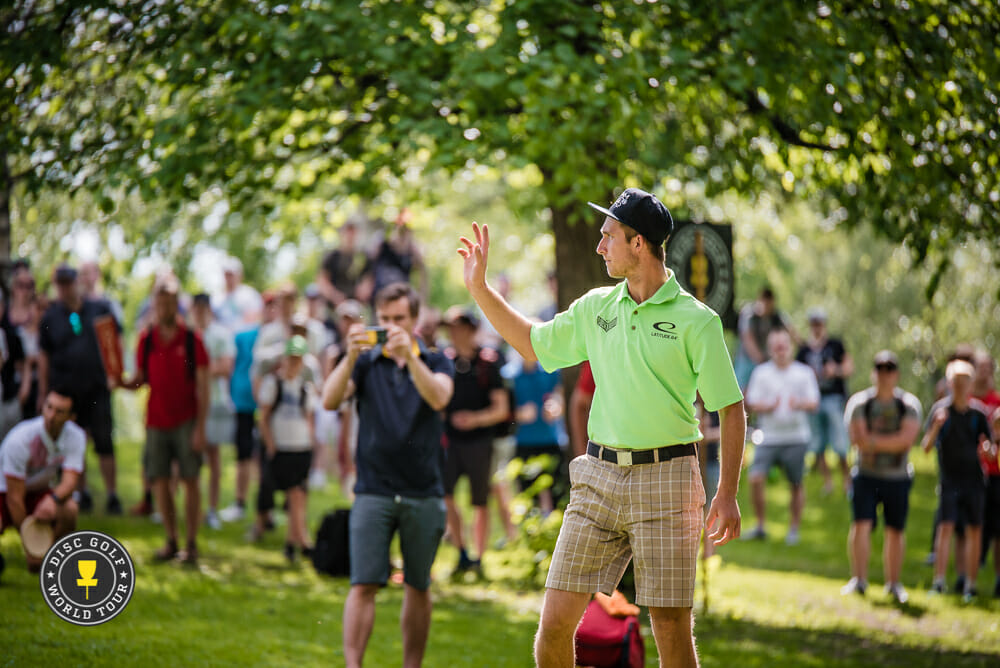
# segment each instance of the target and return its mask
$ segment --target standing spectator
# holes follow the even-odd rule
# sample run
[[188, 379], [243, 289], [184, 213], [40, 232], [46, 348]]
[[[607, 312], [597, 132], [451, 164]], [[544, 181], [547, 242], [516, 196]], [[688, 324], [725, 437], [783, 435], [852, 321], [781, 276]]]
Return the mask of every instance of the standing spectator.
[[[32, 311], [30, 319], [18, 328], [25, 355], [25, 365], [22, 375], [21, 404], [21, 412], [23, 419], [29, 419], [37, 415], [39, 383], [38, 364], [40, 349], [40, 324], [49, 305], [49, 301], [45, 295], [39, 293], [34, 296], [32, 303]], [[24, 383], [27, 383], [27, 392], [24, 391]]]
[[[454, 361], [454, 393], [445, 413], [447, 446], [444, 472], [445, 498], [448, 515], [448, 529], [452, 540], [459, 549], [458, 571], [480, 568], [489, 535], [488, 502], [489, 498], [494, 427], [507, 418], [510, 412], [508, 397], [500, 371], [501, 367], [496, 350], [478, 346], [476, 342], [479, 320], [472, 311], [453, 306], [444, 318], [452, 345], [445, 353]], [[468, 478], [472, 505], [474, 509], [474, 537], [478, 558], [472, 561], [465, 547], [462, 517], [454, 498], [454, 489], [459, 478], [464, 475]]]
[[[261, 324], [239, 332], [234, 337], [234, 356], [233, 369], [230, 381], [230, 394], [235, 412], [236, 479], [235, 486], [235, 500], [232, 505], [220, 511], [220, 517], [223, 521], [230, 522], [241, 521], [245, 516], [246, 502], [255, 455], [257, 451], [256, 410], [257, 408], [252, 374], [253, 352]], [[266, 291], [263, 296], [264, 309], [263, 314], [264, 325], [274, 319], [276, 310], [274, 294]]]
[[818, 410], [811, 415], [812, 439], [811, 450], [816, 457], [815, 468], [823, 475], [825, 493], [833, 492], [832, 476], [826, 460], [826, 449], [828, 444], [838, 457], [844, 489], [848, 491], [850, 480], [847, 460], [848, 450], [848, 437], [844, 421], [844, 411], [847, 394], [845, 379], [854, 373], [853, 361], [840, 339], [829, 337], [827, 329], [827, 315], [822, 308], [811, 309], [808, 315], [810, 334], [808, 340], [799, 347], [796, 360], [812, 368], [817, 378], [820, 391], [820, 402]]
[[205, 456], [209, 471], [207, 511], [205, 517], [206, 524], [213, 529], [221, 529], [221, 521], [218, 512], [221, 467], [219, 445], [234, 441], [234, 409], [230, 395], [229, 386], [236, 351], [233, 333], [214, 318], [209, 296], [203, 293], [195, 296], [193, 300], [192, 317], [195, 332], [201, 337], [209, 356], [210, 398], [209, 414], [206, 423], [206, 445]]
[[750, 480], [757, 525], [746, 537], [752, 539], [765, 539], [765, 485], [770, 468], [777, 463], [782, 467], [791, 486], [790, 524], [786, 539], [788, 546], [799, 543], [799, 528], [805, 500], [803, 483], [804, 461], [811, 435], [808, 414], [817, 409], [820, 397], [816, 378], [811, 369], [792, 358], [791, 338], [787, 330], [775, 329], [767, 337], [767, 347], [770, 360], [756, 367], [751, 375], [746, 394], [747, 408], [758, 416], [759, 427], [763, 434], [763, 440], [756, 448], [750, 470]]
[[585, 454], [587, 449], [587, 428], [591, 407], [596, 389], [596, 385], [591, 366], [589, 361], [584, 361], [580, 366], [580, 373], [571, 395], [569, 416], [572, 448], [572, 458]]
[[260, 320], [263, 307], [263, 301], [260, 294], [252, 287], [243, 283], [243, 265], [237, 258], [229, 257], [223, 263], [224, 282], [224, 290], [214, 296], [212, 306], [219, 322], [235, 333], [251, 328], [256, 327]]
[[785, 314], [777, 310], [773, 290], [768, 286], [764, 286], [761, 290], [756, 300], [746, 305], [740, 312], [738, 320], [739, 347], [734, 365], [741, 388], [746, 386], [755, 367], [769, 360], [767, 345], [768, 335], [776, 329], [783, 329], [792, 334], [791, 324]]
[[371, 300], [374, 281], [370, 259], [357, 243], [358, 231], [356, 223], [349, 220], [339, 229], [339, 246], [331, 251], [323, 258], [316, 282], [321, 293], [333, 307], [339, 306], [345, 299], [353, 299], [366, 304]]
[[[1000, 597], [1000, 468], [995, 450], [991, 453], [983, 452], [981, 456], [981, 464], [986, 475], [987, 489], [985, 505], [982, 552], [984, 563], [991, 543], [994, 551], [993, 555], [996, 578], [994, 597]], [[995, 388], [995, 362], [990, 353], [984, 350], [977, 350], [973, 357], [975, 372], [972, 395], [986, 407], [986, 414], [991, 417], [994, 436], [1000, 435], [997, 422], [1000, 417], [1000, 395]]]
[[[38, 411], [38, 335], [41, 319], [48, 306], [48, 301], [43, 295], [36, 292], [36, 283], [26, 260], [17, 260], [12, 264], [11, 295], [4, 308], [0, 324], [9, 340], [13, 331], [20, 337], [24, 356], [18, 393], [20, 401], [20, 414], [23, 419], [34, 417]], [[9, 398], [5, 392], [4, 399]]]
[[[515, 456], [523, 462], [522, 471], [518, 478], [519, 487], [522, 492], [527, 489], [544, 473], [552, 477], [552, 484], [538, 493], [538, 503], [543, 514], [548, 515], [554, 508], [565, 488], [563, 471], [565, 462], [564, 452], [568, 440], [563, 419], [565, 402], [563, 397], [560, 372], [556, 371], [550, 373], [541, 368], [536, 360], [524, 361], [519, 358], [505, 365], [503, 372], [513, 385], [517, 423]], [[535, 457], [545, 457], [545, 465], [530, 463]]]
[[[80, 294], [76, 269], [64, 264], [59, 266], [54, 273], [57, 297], [47, 310], [39, 326], [39, 397], [44, 400], [50, 387], [62, 387], [72, 394], [77, 424], [88, 431], [99, 459], [99, 465], [107, 493], [106, 512], [113, 515], [121, 514], [122, 508], [117, 492], [110, 385], [102, 362], [94, 325], [96, 318], [113, 315], [107, 302], [87, 300]], [[79, 508], [83, 513], [92, 508], [92, 498], [87, 488], [85, 473], [80, 475]], [[120, 323], [114, 321], [120, 333]]]
[[965, 531], [964, 549], [956, 555], [956, 562], [964, 565], [964, 586], [963, 599], [968, 602], [977, 596], [975, 585], [979, 566], [986, 488], [979, 456], [992, 454], [991, 427], [980, 403], [970, 398], [975, 368], [964, 360], [957, 359], [947, 364], [946, 379], [950, 395], [936, 402], [930, 410], [922, 445], [925, 453], [936, 447], [938, 455], [940, 492], [939, 507], [940, 522], [938, 526], [935, 551], [934, 578], [931, 589], [933, 593], [944, 593], [951, 539], [957, 522], [964, 521]]
[[874, 385], [852, 396], [845, 410], [844, 418], [848, 425], [850, 439], [858, 451], [858, 458], [852, 474], [852, 522], [848, 538], [848, 552], [852, 577], [842, 589], [843, 594], [857, 593], [862, 595], [866, 592], [872, 529], [876, 523], [878, 505], [882, 504], [885, 527], [883, 566], [886, 591], [900, 604], [906, 603], [908, 595], [901, 582], [901, 571], [904, 553], [904, 533], [908, 512], [913, 470], [908, 461], [908, 453], [920, 434], [921, 406], [916, 397], [898, 387], [898, 360], [893, 352], [884, 349], [874, 357]]
[[289, 561], [294, 561], [296, 550], [308, 557], [312, 554], [306, 520], [308, 491], [307, 486], [315, 438], [314, 407], [316, 400], [315, 388], [307, 378], [302, 357], [308, 353], [308, 343], [304, 337], [297, 335], [288, 340], [285, 353], [276, 372], [265, 375], [261, 380], [257, 395], [260, 411], [259, 428], [270, 476], [276, 490], [285, 492], [288, 503], [288, 524], [284, 554]]
[[296, 286], [291, 283], [285, 283], [276, 293], [276, 317], [271, 321], [261, 325], [254, 347], [254, 366], [252, 372], [253, 376], [260, 377], [274, 370], [283, 356], [288, 339], [297, 334], [306, 337], [310, 350], [305, 360], [307, 371], [311, 372], [310, 382], [318, 384], [322, 378], [322, 369], [319, 361], [324, 353], [328, 340], [326, 330], [321, 323], [296, 313], [298, 294]]
[[[186, 327], [178, 315], [178, 281], [173, 275], [158, 277], [153, 287], [153, 307], [156, 323], [142, 333], [137, 344], [136, 376], [123, 387], [134, 390], [148, 383], [150, 388], [146, 415], [146, 471], [152, 485], [166, 534], [166, 545], [154, 554], [155, 560], [162, 561], [178, 558], [184, 563], [193, 564], [197, 561], [197, 534], [201, 517], [199, 474], [206, 438], [206, 422], [210, 401], [209, 359], [200, 335]], [[178, 551], [177, 519], [171, 485], [172, 466], [176, 463], [184, 487], [186, 540], [185, 551]]]
[[16, 260], [13, 264], [11, 270], [11, 293], [8, 305], [0, 321], [8, 323], [16, 329], [21, 327], [28, 323], [32, 317], [33, 301], [36, 294], [36, 283], [28, 263], [24, 260]]
[[106, 301], [118, 322], [124, 322], [124, 313], [121, 304], [107, 295], [102, 284], [102, 273], [97, 262], [91, 261], [85, 261], [80, 264], [79, 271], [80, 288], [82, 296], [86, 299]]
[[401, 617], [404, 667], [421, 665], [431, 622], [430, 570], [445, 528], [444, 490], [441, 473], [442, 411], [447, 407], [453, 393], [453, 365], [443, 353], [429, 350], [413, 333], [419, 312], [419, 299], [412, 287], [402, 283], [387, 286], [374, 298], [378, 323], [387, 330], [385, 343], [376, 344], [362, 325], [353, 325], [349, 330], [346, 355], [326, 380], [322, 400], [326, 409], [336, 409], [347, 396], [357, 395], [359, 419], [356, 496], [350, 518], [350, 554], [351, 588], [344, 608], [343, 625], [344, 653], [347, 668], [360, 668], [374, 623], [376, 593], [390, 578], [390, 544], [397, 531], [404, 564], [404, 598]]
[[375, 293], [391, 283], [398, 282], [412, 283], [411, 274], [415, 271], [420, 274], [420, 281], [417, 287], [419, 295], [425, 300], [428, 293], [428, 274], [414, 235], [409, 223], [412, 217], [410, 210], [403, 207], [393, 224], [377, 247], [372, 262], [372, 268]]
[[31, 386], [30, 368], [24, 348], [21, 334], [9, 321], [2, 317], [6, 312], [6, 303], [0, 292], [0, 439], [22, 419], [22, 402], [26, 399]]
[[[721, 432], [719, 415], [717, 411], [706, 411], [700, 396], [696, 402], [699, 419], [699, 429], [703, 436], [698, 451], [703, 481], [707, 498], [713, 498], [718, 489], [720, 470], [720, 444]], [[708, 540], [706, 533], [703, 543], [703, 557], [707, 559], [715, 554], [715, 546], [712, 540]]]
[[[75, 530], [78, 510], [72, 496], [84, 467], [86, 433], [71, 421], [74, 413], [72, 396], [59, 388], [52, 388], [43, 403], [42, 415], [22, 422], [13, 428], [0, 444], [0, 534], [9, 526], [19, 530], [27, 517], [31, 516], [40, 521], [52, 523], [56, 540]], [[26, 555], [28, 569], [37, 573], [42, 560]]]

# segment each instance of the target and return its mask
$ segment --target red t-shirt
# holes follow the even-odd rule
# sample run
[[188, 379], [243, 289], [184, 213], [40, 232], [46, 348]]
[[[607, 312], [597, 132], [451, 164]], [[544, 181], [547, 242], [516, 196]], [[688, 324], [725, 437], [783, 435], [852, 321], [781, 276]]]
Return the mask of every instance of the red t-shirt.
[[[147, 408], [146, 426], [160, 429], [169, 429], [195, 418], [197, 411], [196, 383], [187, 360], [187, 328], [180, 323], [175, 334], [170, 341], [161, 341], [158, 328], [154, 327], [146, 330], [139, 338], [136, 355], [137, 369], [144, 369], [150, 390]], [[193, 332], [195, 367], [200, 368], [209, 366], [208, 355], [200, 336]], [[145, 361], [146, 339], [152, 335], [152, 344], [149, 348], [149, 362]]]
[[[996, 411], [1000, 405], [1000, 394], [995, 390], [991, 390], [985, 396], [975, 397], [987, 407], [986, 415], [990, 420], [990, 426], [992, 427], [993, 418], [997, 415]], [[997, 458], [987, 458], [980, 453], [981, 463], [986, 474], [990, 476], [1000, 476], [1000, 464], [998, 464]], [[994, 439], [1000, 439], [1000, 435], [994, 434]]]
[[585, 394], [592, 396], [596, 391], [596, 386], [591, 367], [589, 361], [584, 361], [582, 364], [576, 387], [576, 389]]

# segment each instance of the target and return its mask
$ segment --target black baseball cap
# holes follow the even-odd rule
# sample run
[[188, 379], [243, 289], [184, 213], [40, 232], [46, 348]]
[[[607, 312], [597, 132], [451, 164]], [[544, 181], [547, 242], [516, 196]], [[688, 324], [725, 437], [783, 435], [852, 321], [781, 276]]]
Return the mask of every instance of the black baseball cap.
[[54, 273], [54, 279], [56, 283], [69, 283], [75, 281], [77, 277], [77, 270], [68, 264], [63, 263], [57, 267]]
[[673, 222], [671, 214], [665, 206], [652, 194], [636, 188], [627, 188], [614, 202], [609, 209], [600, 206], [592, 202], [587, 202], [590, 207], [634, 229], [652, 243], [658, 245], [663, 243], [673, 230]]

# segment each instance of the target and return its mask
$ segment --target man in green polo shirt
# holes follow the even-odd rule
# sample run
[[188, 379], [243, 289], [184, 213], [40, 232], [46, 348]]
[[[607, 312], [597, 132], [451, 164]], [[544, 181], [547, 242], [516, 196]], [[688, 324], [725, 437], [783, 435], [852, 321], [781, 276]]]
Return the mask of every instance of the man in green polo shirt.
[[708, 513], [709, 538], [719, 546], [740, 535], [740, 514], [736, 499], [745, 433], [743, 401], [724, 340], [719, 316], [680, 287], [674, 273], [665, 267], [663, 244], [674, 226], [669, 212], [653, 195], [630, 187], [608, 209], [589, 204], [605, 215], [597, 252], [605, 261], [609, 277], [626, 279], [615, 286], [593, 289], [545, 324], [532, 324], [485, 282], [490, 231], [473, 223], [474, 241], [462, 236], [465, 285], [494, 327], [526, 360], [538, 360], [547, 372], [589, 360], [597, 383], [588, 426], [588, 451], [570, 464], [571, 496], [550, 568], [535, 649], [536, 663], [546, 668], [574, 666], [573, 636], [593, 591], [613, 592], [631, 558], [635, 559], [637, 603], [648, 606], [661, 666], [694, 666], [698, 664], [691, 630], [696, 561], [705, 499], [694, 444], [701, 439], [694, 403], [697, 392], [709, 411], [720, 411], [722, 454], [719, 488]]

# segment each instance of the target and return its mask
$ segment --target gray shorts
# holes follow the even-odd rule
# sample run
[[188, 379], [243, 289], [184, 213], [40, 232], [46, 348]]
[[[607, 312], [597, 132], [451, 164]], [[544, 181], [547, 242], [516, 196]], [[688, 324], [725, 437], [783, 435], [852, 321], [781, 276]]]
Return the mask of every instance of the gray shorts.
[[390, 546], [394, 535], [398, 530], [404, 567], [404, 582], [420, 592], [429, 589], [431, 581], [430, 573], [445, 527], [445, 506], [443, 498], [436, 497], [420, 498], [362, 494], [355, 497], [350, 516], [350, 558], [351, 584], [369, 584], [386, 585], [391, 573]]
[[194, 421], [190, 420], [170, 429], [158, 429], [147, 426], [145, 456], [147, 477], [152, 480], [169, 478], [172, 474], [170, 465], [177, 460], [181, 479], [190, 479], [198, 477], [202, 460], [201, 454], [192, 451], [192, 437]]
[[784, 470], [786, 477], [791, 484], [798, 485], [802, 483], [805, 465], [805, 456], [808, 449], [808, 444], [776, 445], [765, 445], [756, 447], [753, 457], [753, 461], [750, 467], [750, 476], [766, 477], [773, 466], [778, 465]]

